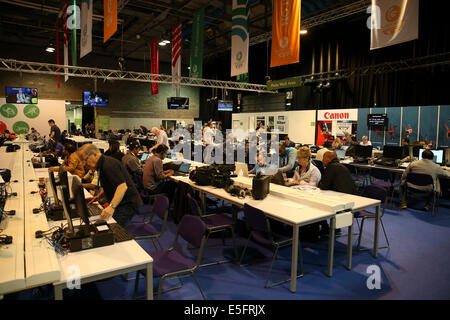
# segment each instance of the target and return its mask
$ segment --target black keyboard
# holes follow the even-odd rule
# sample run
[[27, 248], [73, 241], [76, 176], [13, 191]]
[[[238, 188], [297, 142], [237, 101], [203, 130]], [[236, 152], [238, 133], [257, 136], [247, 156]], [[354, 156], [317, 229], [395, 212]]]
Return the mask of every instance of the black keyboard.
[[124, 241], [133, 240], [133, 238], [123, 227], [116, 223], [110, 223], [112, 224], [108, 224], [114, 235], [114, 241], [116, 242], [120, 242]]
[[88, 209], [90, 216], [97, 216], [101, 214], [103, 210], [103, 209], [98, 206], [98, 204], [88, 204]]

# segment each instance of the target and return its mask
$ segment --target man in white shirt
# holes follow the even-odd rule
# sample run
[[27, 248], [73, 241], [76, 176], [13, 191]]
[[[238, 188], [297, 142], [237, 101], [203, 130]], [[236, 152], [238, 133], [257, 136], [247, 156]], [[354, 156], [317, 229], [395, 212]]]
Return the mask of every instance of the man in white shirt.
[[362, 138], [362, 142], [361, 140], [360, 145], [365, 146], [370, 146], [372, 145], [370, 141], [368, 141], [368, 137], [367, 136], [363, 136]]
[[151, 152], [160, 145], [165, 145], [169, 148], [170, 147], [169, 144], [168, 137], [165, 131], [159, 129], [155, 127], [153, 127], [151, 131], [157, 138], [156, 145], [155, 145], [151, 148], [148, 150]]
[[212, 144], [213, 144], [213, 140], [215, 135], [215, 130], [213, 129], [213, 125], [212, 121], [209, 121], [207, 125], [203, 130], [203, 135], [204, 143], [206, 146]]
[[323, 161], [323, 157], [326, 152], [332, 151], [332, 142], [328, 141], [327, 141], [323, 144], [323, 148], [318, 151], [317, 151], [316, 155], [315, 160], [322, 161]]

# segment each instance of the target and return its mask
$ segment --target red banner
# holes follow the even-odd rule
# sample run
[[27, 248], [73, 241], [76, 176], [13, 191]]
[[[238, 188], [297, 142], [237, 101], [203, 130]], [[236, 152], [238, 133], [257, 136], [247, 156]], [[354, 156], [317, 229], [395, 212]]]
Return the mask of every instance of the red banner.
[[[154, 74], [159, 74], [159, 58], [158, 43], [158, 39], [153, 39], [151, 42], [151, 73]], [[155, 82], [151, 82], [151, 89], [152, 95], [155, 95], [159, 93], [159, 83]], [[152, 80], [158, 80], [158, 77], [152, 77]]]

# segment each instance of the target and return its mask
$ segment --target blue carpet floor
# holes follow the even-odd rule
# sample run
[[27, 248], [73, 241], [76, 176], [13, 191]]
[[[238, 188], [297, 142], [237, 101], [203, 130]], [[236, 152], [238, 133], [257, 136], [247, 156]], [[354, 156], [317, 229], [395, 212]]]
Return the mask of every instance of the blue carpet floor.
[[[412, 204], [412, 208], [400, 211], [396, 209], [397, 202], [393, 201], [395, 209], [387, 209], [383, 218], [390, 244], [390, 249], [380, 249], [378, 259], [373, 258], [372, 251], [356, 251], [357, 236], [354, 237], [353, 263], [351, 272], [346, 269], [346, 261], [347, 237], [337, 237], [335, 249], [335, 261], [332, 279], [326, 276], [328, 240], [312, 243], [303, 242], [304, 276], [297, 280], [297, 293], [289, 292], [290, 282], [268, 289], [264, 288], [265, 276], [270, 264], [272, 251], [251, 242], [244, 262], [249, 263], [243, 267], [231, 262], [199, 268], [196, 274], [207, 300], [291, 300], [326, 299], [450, 299], [450, 201], [445, 199], [440, 202], [439, 211], [435, 217], [420, 209], [424, 203]], [[82, 286], [82, 290], [64, 290], [64, 299], [71, 300], [86, 299], [125, 300], [132, 299], [135, 280], [127, 281], [120, 276]], [[203, 263], [234, 257], [231, 239], [227, 239], [225, 248], [220, 238], [210, 239], [204, 254]], [[164, 293], [160, 299], [167, 300], [192, 300], [203, 299], [193, 279], [188, 277], [182, 279], [184, 286], [180, 289]], [[289, 247], [280, 251], [272, 272], [271, 280], [276, 282], [290, 277], [291, 248]], [[53, 300], [53, 287], [47, 286], [4, 296], [6, 300]], [[367, 283], [369, 278], [368, 267], [374, 265], [380, 268], [381, 278], [380, 289], [368, 289]], [[365, 223], [361, 247], [372, 248], [374, 221], [369, 221]], [[163, 247], [167, 248], [172, 245], [177, 226], [169, 220], [167, 229], [161, 240]], [[139, 241], [143, 248], [150, 251], [155, 249], [150, 241]], [[145, 282], [140, 278], [138, 296], [145, 296]], [[188, 248], [184, 242], [179, 242], [186, 253], [195, 256], [197, 252]], [[246, 239], [240, 236], [238, 240], [239, 254], [242, 250]], [[178, 285], [177, 279], [167, 281], [165, 288]], [[380, 247], [386, 244], [384, 236], [380, 228]], [[154, 278], [155, 293], [159, 278]], [[143, 216], [134, 218], [141, 222]], [[359, 232], [355, 223], [354, 231]]]

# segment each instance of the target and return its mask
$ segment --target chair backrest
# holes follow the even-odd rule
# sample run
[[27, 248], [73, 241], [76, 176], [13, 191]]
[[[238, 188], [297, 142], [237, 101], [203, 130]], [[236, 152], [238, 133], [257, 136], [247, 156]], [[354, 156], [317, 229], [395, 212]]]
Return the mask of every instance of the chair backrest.
[[313, 164], [317, 167], [322, 174], [324, 173], [324, 169], [325, 169], [322, 161], [318, 160], [312, 160]]
[[247, 204], [244, 204], [244, 214], [246, 221], [247, 225], [251, 230], [265, 232], [269, 232], [268, 227], [267, 220], [266, 216], [264, 212]]
[[386, 189], [380, 187], [375, 185], [369, 185], [365, 187], [363, 192], [361, 196], [364, 197], [380, 200], [383, 203], [385, 203], [387, 197], [387, 193]]
[[384, 180], [387, 181], [390, 177], [390, 173], [388, 170], [379, 168], [371, 168], [370, 171], [370, 176], [376, 179]]
[[153, 205], [152, 210], [153, 212], [157, 214], [160, 219], [164, 220], [169, 207], [169, 199], [165, 196], [161, 195], [157, 197]]
[[357, 172], [356, 167], [350, 164], [342, 163], [350, 172], [352, 174], [357, 174]]
[[194, 215], [201, 215], [201, 211], [199, 206], [196, 200], [190, 195], [192, 194], [187, 193], [188, 200], [191, 214]]
[[201, 247], [205, 234], [207, 229], [205, 223], [198, 216], [188, 215], [184, 215], [181, 220], [179, 224], [178, 233], [181, 237], [191, 245], [195, 247]]
[[431, 175], [416, 173], [408, 173], [406, 177], [406, 182], [408, 182], [417, 186], [426, 186], [433, 185], [434, 187], [434, 182], [432, 177]]

